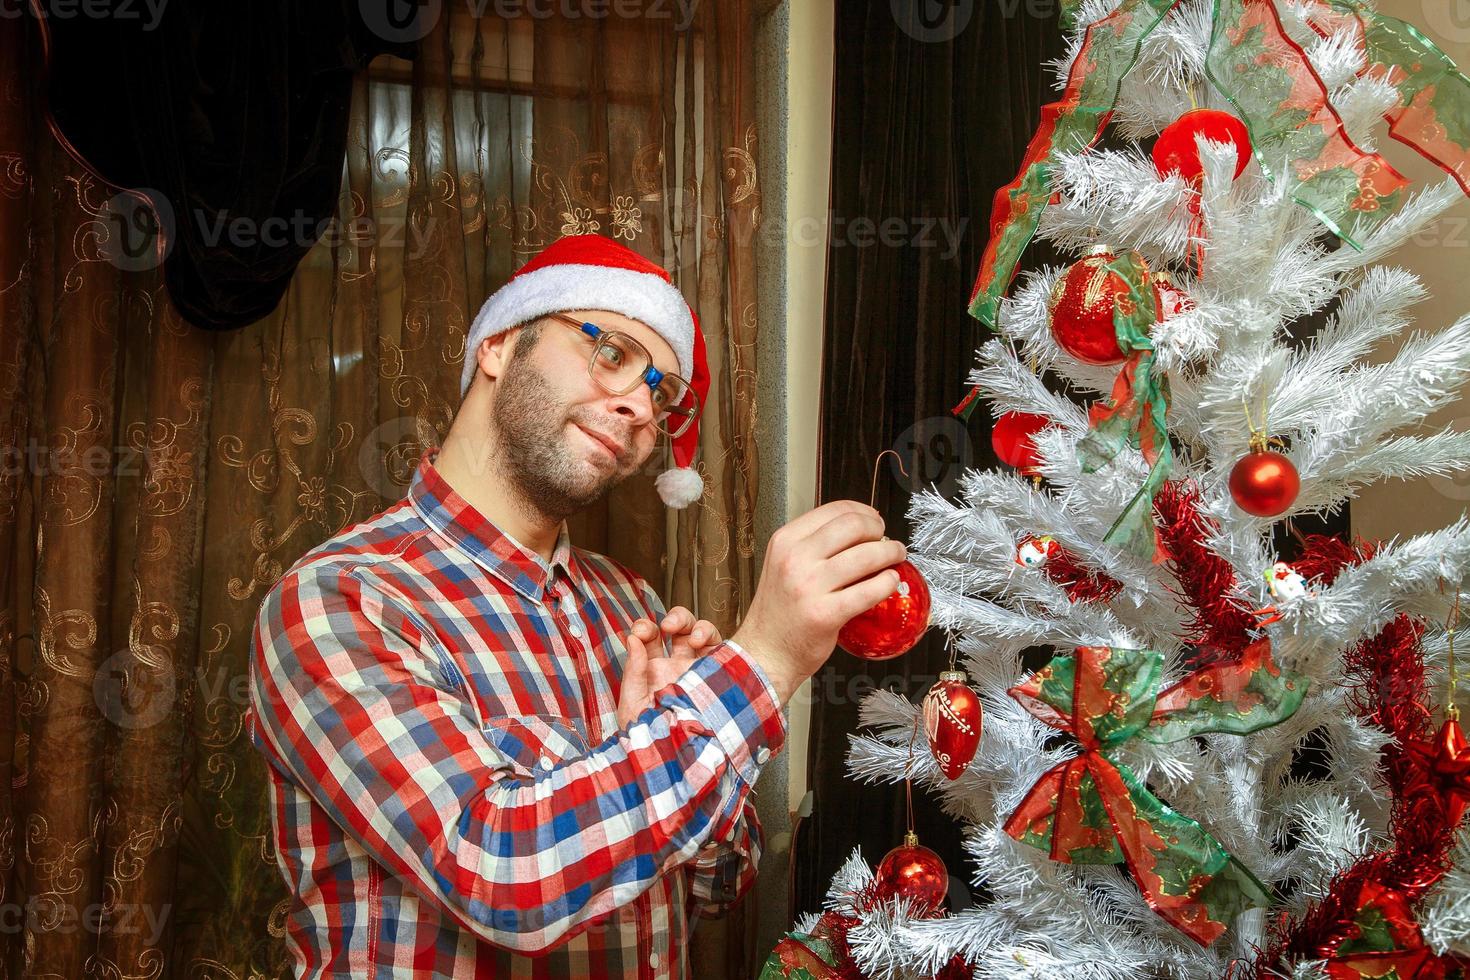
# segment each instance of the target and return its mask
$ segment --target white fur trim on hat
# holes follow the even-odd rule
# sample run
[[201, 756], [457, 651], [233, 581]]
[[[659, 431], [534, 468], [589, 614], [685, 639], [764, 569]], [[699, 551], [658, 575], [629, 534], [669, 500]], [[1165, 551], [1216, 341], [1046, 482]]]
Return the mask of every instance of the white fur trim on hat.
[[660, 497], [666, 505], [677, 509], [686, 507], [702, 497], [704, 486], [702, 478], [693, 468], [669, 468], [655, 477], [655, 484]]
[[476, 350], [483, 340], [547, 314], [572, 310], [608, 310], [642, 322], [661, 336], [673, 349], [683, 378], [692, 377], [694, 324], [687, 302], [676, 287], [654, 274], [613, 267], [584, 264], [564, 264], [543, 267], [513, 278], [488, 298], [474, 319], [467, 339], [461, 385], [461, 396], [467, 391], [478, 365]]

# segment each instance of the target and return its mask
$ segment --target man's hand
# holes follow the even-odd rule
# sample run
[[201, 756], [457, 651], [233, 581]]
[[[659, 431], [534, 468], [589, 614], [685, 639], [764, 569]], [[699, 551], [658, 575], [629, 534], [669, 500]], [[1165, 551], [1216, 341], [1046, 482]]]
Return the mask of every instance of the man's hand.
[[[626, 641], [628, 652], [620, 688], [617, 715], [618, 727], [624, 728], [652, 703], [653, 695], [690, 668], [698, 657], [723, 640], [718, 630], [710, 621], [696, 619], [690, 611], [681, 606], [668, 611], [658, 626], [648, 619], [636, 620]], [[672, 654], [665, 657], [662, 639], [665, 635], [671, 639]]]
[[840, 500], [824, 504], [784, 525], [774, 533], [767, 548], [761, 575], [747, 615], [732, 639], [761, 664], [784, 705], [803, 681], [823, 665], [836, 645], [837, 633], [848, 620], [878, 604], [898, 587], [899, 575], [888, 569], [906, 557], [906, 547], [900, 542], [883, 539], [884, 522], [876, 510], [853, 500]]

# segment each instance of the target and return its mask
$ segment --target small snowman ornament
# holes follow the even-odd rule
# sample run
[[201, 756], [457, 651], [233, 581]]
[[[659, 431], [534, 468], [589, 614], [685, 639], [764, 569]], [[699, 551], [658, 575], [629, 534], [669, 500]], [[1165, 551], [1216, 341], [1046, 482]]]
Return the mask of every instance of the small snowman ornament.
[[1025, 539], [1017, 546], [1016, 564], [1029, 568], [1041, 568], [1047, 561], [1060, 553], [1061, 547], [1050, 535], [1045, 536], [1032, 536]]
[[1255, 615], [1266, 617], [1261, 620], [1260, 625], [1265, 626], [1278, 621], [1283, 617], [1279, 609], [1282, 603], [1291, 602], [1313, 594], [1308, 585], [1307, 579], [1286, 562], [1276, 561], [1264, 574], [1268, 592], [1273, 600], [1272, 604], [1255, 611]]

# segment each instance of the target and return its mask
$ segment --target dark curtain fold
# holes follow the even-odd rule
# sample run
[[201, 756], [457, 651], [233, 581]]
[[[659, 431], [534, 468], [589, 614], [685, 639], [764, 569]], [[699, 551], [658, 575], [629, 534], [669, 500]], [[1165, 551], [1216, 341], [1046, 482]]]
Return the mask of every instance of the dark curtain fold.
[[[876, 456], [889, 448], [901, 454], [908, 478], [886, 456], [878, 474], [876, 502], [892, 537], [908, 539], [907, 505], [912, 491], [930, 484], [950, 492], [961, 468], [993, 466], [987, 411], [975, 411], [967, 428], [949, 414], [968, 388], [964, 382], [986, 330], [965, 311], [986, 235], [993, 192], [1012, 179], [1044, 103], [1055, 97], [1043, 62], [1064, 53], [1053, 4], [858, 0], [841, 4], [837, 20], [835, 108], [822, 411], [820, 500], [869, 499]], [[816, 809], [802, 827], [795, 851], [798, 911], [818, 910], [830, 878], [856, 845], [873, 864], [901, 841], [905, 820], [903, 787], [860, 785], [845, 774], [848, 736], [857, 730], [861, 694], [876, 683], [918, 700], [949, 662], [943, 636], [933, 632], [904, 658], [869, 664], [838, 650], [816, 678], [809, 766]], [[959, 826], [919, 789], [914, 797], [918, 835], [943, 856], [952, 873], [951, 896], [966, 905]], [[915, 752], [928, 752], [921, 734]]]

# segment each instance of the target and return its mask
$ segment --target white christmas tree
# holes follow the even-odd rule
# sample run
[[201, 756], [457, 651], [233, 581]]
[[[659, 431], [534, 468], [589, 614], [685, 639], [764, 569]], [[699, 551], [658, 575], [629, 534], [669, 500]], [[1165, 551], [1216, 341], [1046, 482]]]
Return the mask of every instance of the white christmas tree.
[[[1310, 541], [1297, 567], [1277, 563], [1272, 530], [1293, 515], [1331, 512], [1373, 482], [1450, 473], [1470, 468], [1470, 433], [1431, 430], [1425, 419], [1455, 399], [1470, 370], [1470, 317], [1413, 334], [1386, 360], [1380, 345], [1404, 332], [1427, 289], [1412, 273], [1380, 263], [1460, 199], [1470, 124], [1470, 84], [1417, 33], [1357, 3], [1259, 0], [1091, 0], [1066, 5], [1071, 54], [1057, 65], [1062, 111], [1048, 115], [1022, 178], [998, 197], [998, 225], [971, 309], [994, 328], [970, 380], [998, 417], [1041, 424], [1021, 468], [966, 473], [956, 502], [924, 490], [912, 499], [910, 557], [933, 591], [932, 626], [946, 631], [985, 713], [974, 758], [951, 780], [924, 742], [921, 705], [881, 689], [867, 699], [848, 762], [855, 779], [890, 784], [912, 772], [915, 800], [933, 799], [966, 828], [964, 876], [976, 885], [976, 905], [949, 915], [881, 884], [856, 853], [833, 882], [827, 919], [841, 922], [839, 976], [1039, 978], [1447, 976], [1470, 947], [1470, 840], [1451, 851], [1464, 771], [1433, 767], [1455, 754], [1430, 738], [1444, 708], [1459, 594], [1470, 567], [1470, 525], [1370, 547]], [[1375, 153], [1384, 122], [1450, 173], [1440, 186], [1412, 189]], [[1075, 266], [1010, 273], [1032, 231], [1071, 253], [1096, 253]], [[1081, 360], [1089, 304], [1106, 306], [1122, 364]], [[1164, 132], [1203, 168], [1199, 179], [1142, 149]], [[1206, 126], [1175, 125], [1196, 107], [1240, 119], [1243, 145]], [[1280, 468], [1237, 473], [1278, 452], [1299, 475], [1299, 492]], [[1035, 678], [1021, 652], [1051, 647], [1057, 658]], [[827, 964], [787, 962], [766, 975], [821, 975]], [[1315, 744], [1327, 761], [1307, 776], [1293, 760]], [[798, 922], [798, 933], [824, 932], [815, 913]]]

